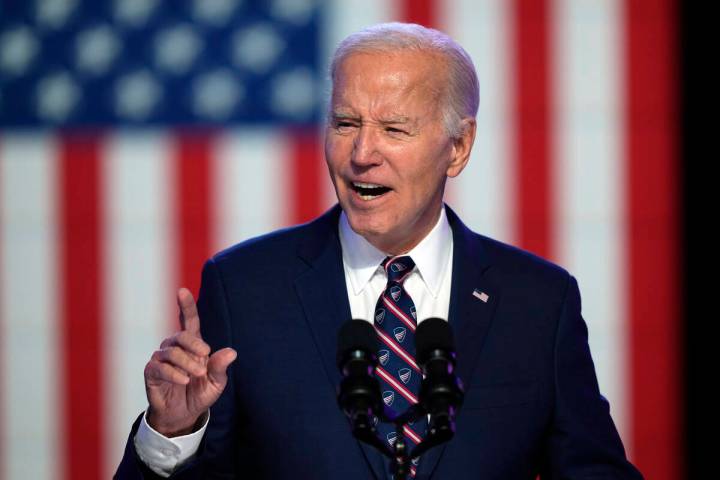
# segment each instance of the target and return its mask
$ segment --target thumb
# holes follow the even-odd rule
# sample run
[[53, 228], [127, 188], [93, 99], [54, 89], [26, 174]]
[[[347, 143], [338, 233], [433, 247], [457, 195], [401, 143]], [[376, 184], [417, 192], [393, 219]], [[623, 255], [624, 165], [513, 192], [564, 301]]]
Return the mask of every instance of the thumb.
[[227, 368], [237, 357], [237, 353], [234, 349], [227, 347], [217, 351], [213, 354], [210, 357], [207, 364], [207, 371], [209, 379], [214, 383], [224, 385], [227, 379]]

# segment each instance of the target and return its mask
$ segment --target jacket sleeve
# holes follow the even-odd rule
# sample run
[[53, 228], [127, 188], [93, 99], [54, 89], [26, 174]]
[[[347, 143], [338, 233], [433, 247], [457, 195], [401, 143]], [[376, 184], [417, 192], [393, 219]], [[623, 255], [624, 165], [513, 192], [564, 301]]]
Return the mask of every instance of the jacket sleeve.
[[601, 395], [588, 343], [588, 329], [581, 315], [581, 303], [579, 289], [575, 278], [570, 275], [558, 322], [554, 350], [555, 405], [553, 421], [549, 435], [546, 470], [542, 476], [543, 479], [643, 479], [641, 473], [627, 460], [623, 445], [610, 414], [608, 401]]

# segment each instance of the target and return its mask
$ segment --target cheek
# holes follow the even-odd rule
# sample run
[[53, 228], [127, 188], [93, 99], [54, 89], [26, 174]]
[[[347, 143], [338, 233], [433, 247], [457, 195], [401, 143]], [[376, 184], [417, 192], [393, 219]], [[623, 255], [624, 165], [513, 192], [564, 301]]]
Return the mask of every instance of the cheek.
[[325, 161], [331, 174], [335, 173], [337, 169], [339, 156], [336, 147], [328, 142], [326, 142], [324, 154], [325, 154]]
[[325, 143], [325, 160], [329, 167], [336, 170], [349, 156], [350, 149], [348, 146], [350, 143], [343, 138], [328, 138]]

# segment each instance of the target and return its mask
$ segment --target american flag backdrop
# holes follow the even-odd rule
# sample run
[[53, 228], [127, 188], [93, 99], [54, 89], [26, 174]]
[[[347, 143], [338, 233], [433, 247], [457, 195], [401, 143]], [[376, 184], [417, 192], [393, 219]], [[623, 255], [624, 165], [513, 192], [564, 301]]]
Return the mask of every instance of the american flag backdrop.
[[474, 230], [527, 249], [563, 265], [578, 277], [600, 385], [630, 457], [649, 479], [674, 480], [682, 477], [681, 313], [683, 304], [679, 263], [676, 4], [671, 0], [196, 0], [4, 0], [0, 2], [0, 479], [108, 479], [119, 462], [131, 423], [146, 404], [142, 368], [163, 337], [178, 327], [174, 293], [183, 284], [197, 292], [201, 265], [211, 253], [256, 234], [312, 218], [330, 206], [335, 198], [323, 163], [321, 121], [329, 87], [324, 73], [333, 48], [345, 35], [370, 24], [391, 20], [412, 21], [444, 30], [465, 46], [475, 61], [482, 87], [477, 138], [469, 167], [448, 186], [447, 201]]

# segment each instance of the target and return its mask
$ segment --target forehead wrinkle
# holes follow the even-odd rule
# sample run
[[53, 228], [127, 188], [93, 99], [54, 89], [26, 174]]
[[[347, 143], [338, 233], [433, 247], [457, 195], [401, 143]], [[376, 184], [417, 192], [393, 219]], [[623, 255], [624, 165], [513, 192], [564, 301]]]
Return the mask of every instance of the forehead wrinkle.
[[[331, 104], [335, 104], [331, 114], [338, 119], [349, 118], [386, 124], [410, 124], [421, 125], [439, 119], [442, 115], [441, 109], [443, 94], [442, 80], [434, 69], [432, 61], [421, 65], [417, 69], [409, 71], [391, 71], [377, 80], [379, 86], [380, 95], [368, 96], [367, 85], [356, 76], [344, 71], [354, 54], [342, 63], [334, 79]], [[410, 99], [419, 97], [423, 98], [421, 110], [411, 116], [402, 110], [407, 102], [415, 103]], [[369, 54], [355, 54], [359, 57], [365, 57]], [[358, 112], [357, 107], [366, 111]], [[434, 60], [434, 55], [430, 54], [430, 59]]]
[[412, 122], [415, 119], [411, 119], [409, 116], [400, 114], [389, 114], [387, 115], [381, 115], [378, 117], [380, 122], [386, 124], [403, 124]]

